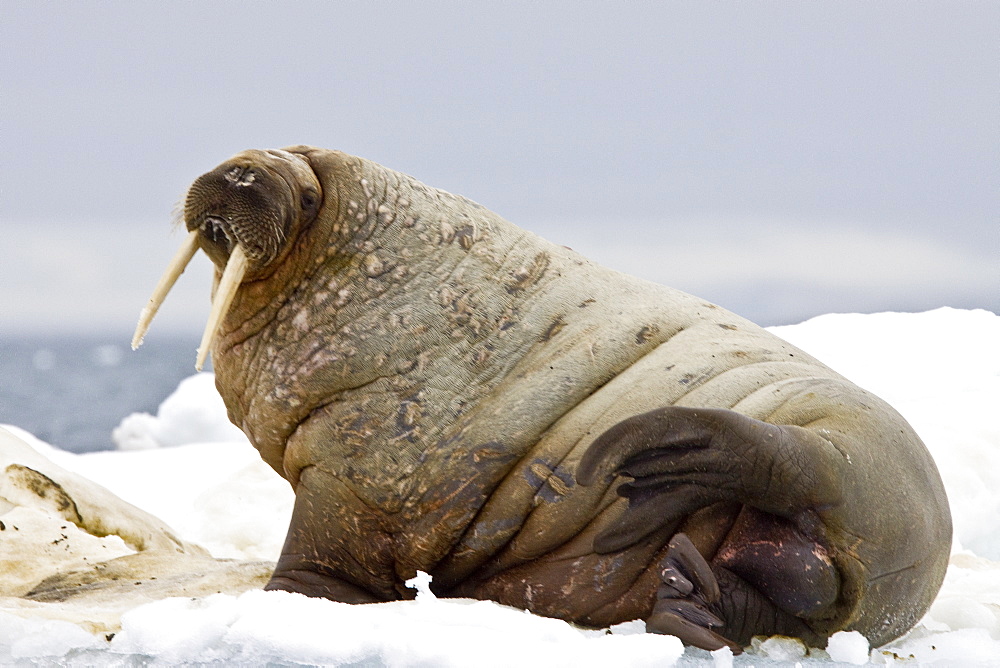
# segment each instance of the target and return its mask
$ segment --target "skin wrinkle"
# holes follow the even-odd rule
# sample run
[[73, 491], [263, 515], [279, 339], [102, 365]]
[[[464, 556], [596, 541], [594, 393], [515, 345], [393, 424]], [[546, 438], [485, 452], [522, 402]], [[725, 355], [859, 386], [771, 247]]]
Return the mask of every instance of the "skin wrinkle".
[[[268, 300], [260, 302], [256, 309], [237, 323], [230, 325], [231, 317], [224, 318], [215, 349], [222, 353], [253, 338], [259, 337], [262, 331], [275, 325], [282, 310], [291, 305], [296, 294], [302, 291], [303, 282], [308, 283], [315, 275], [317, 270], [312, 262], [305, 262], [303, 270], [294, 272], [289, 276], [275, 296]], [[315, 242], [309, 238], [311, 224], [307, 224], [294, 243], [289, 253], [309, 255], [305, 247]], [[265, 281], [271, 282], [274, 272], [269, 275], [244, 281], [243, 287], [247, 287], [255, 283], [261, 284]], [[239, 313], [243, 305], [238, 292], [229, 313]], [[220, 269], [216, 268], [217, 279], [222, 273]]]
[[[617, 403], [609, 404], [591, 420], [591, 424], [566, 452], [560, 460], [560, 464], [568, 456], [573, 453], [584, 443], [591, 442], [601, 434], [592, 434], [593, 426], [603, 421], [606, 416], [617, 408]], [[687, 330], [686, 325], [668, 334], [666, 338], [632, 361], [629, 366], [633, 366], [648, 356], [658, 352], [659, 348], [666, 345], [676, 336]], [[595, 395], [609, 383], [615, 380], [619, 376], [615, 374], [607, 377], [601, 384], [594, 388], [591, 394]], [[543, 442], [548, 434], [549, 429], [539, 438], [539, 443]]]
[[[740, 411], [740, 405], [755, 397], [768, 391], [772, 393], [780, 392], [784, 385], [798, 383], [809, 378], [806, 377], [792, 377], [781, 379], [773, 383], [758, 388], [735, 403], [730, 408], [733, 410]], [[773, 416], [778, 413], [788, 405], [792, 401], [809, 390], [804, 390], [790, 397], [783, 397], [781, 402], [775, 406], [770, 408], [769, 413], [760, 419], [770, 422]]]
[[[533, 493], [532, 498], [536, 497], [544, 487], [550, 483], [550, 479], [556, 475], [557, 470], [561, 469], [561, 464], [570, 451], [566, 451], [549, 470], [548, 474], [536, 485], [532, 489]], [[523, 517], [521, 526], [524, 526], [540, 506], [535, 505]], [[513, 533], [507, 541], [503, 543], [502, 549], [506, 548], [513, 541], [517, 538], [518, 533]], [[555, 551], [574, 538], [570, 537], [565, 540], [553, 546], [552, 551]], [[477, 512], [467, 531], [471, 530], [475, 525], [480, 512]], [[519, 459], [511, 469], [512, 470], [521, 464]], [[521, 460], [528, 458], [531, 453], [527, 453]]]
[[[656, 568], [655, 564], [643, 569], [635, 569], [635, 576], [626, 581], [627, 584], [623, 587], [619, 587], [620, 591], [627, 592], [634, 586], [637, 581], [643, 577], [650, 568]], [[580, 557], [575, 555], [566, 555], [557, 557], [547, 557], [546, 562], [550, 564], [553, 563], [573, 563], [579, 560]], [[588, 616], [597, 610], [608, 605], [609, 602], [601, 600], [596, 600], [592, 606], [588, 608], [584, 608], [583, 616]]]
[[[726, 380], [728, 376], [737, 374], [756, 367], [763, 367], [775, 364], [776, 360], [762, 360], [750, 362], [722, 369], [721, 371], [707, 380], [706, 384], [721, 380]], [[679, 398], [683, 398], [703, 386], [689, 388], [689, 391]], [[769, 385], [761, 385], [754, 391], [766, 388]], [[739, 401], [738, 399], [730, 407]]]
[[[700, 390], [704, 389], [709, 385], [720, 378], [727, 373], [740, 371], [751, 365], [740, 365], [725, 370], [717, 375], [709, 377], [700, 377], [694, 380], [699, 381], [693, 384], [682, 394], [673, 400], [673, 405], [685, 405], [683, 400]], [[737, 397], [727, 408], [734, 410], [738, 410], [736, 407], [742, 402], [757, 393], [771, 388], [787, 381], [792, 381], [803, 380], [811, 378], [810, 376], [802, 376], [800, 377], [787, 377], [774, 382], [759, 386], [747, 394], [741, 397]], [[756, 363], [759, 364], [773, 364], [772, 360]]]
[[[519, 465], [524, 459], [531, 458], [536, 449], [546, 442], [546, 436], [559, 420], [554, 420], [541, 431], [536, 448], [529, 449], [522, 458], [508, 469], [508, 473]], [[464, 537], [468, 532], [473, 530], [477, 523], [476, 521], [486, 509], [485, 504], [477, 512], [473, 519], [468, 525], [458, 543], [462, 544]], [[565, 452], [559, 459], [559, 463], [576, 449], [583, 438], [569, 444]], [[589, 393], [594, 394], [618, 376], [610, 373], [607, 378]], [[537, 495], [548, 480], [558, 469], [558, 465], [556, 465], [543, 483], [535, 487], [533, 492]], [[659, 346], [653, 346], [650, 350], [629, 362], [628, 366], [635, 364], [638, 360], [653, 352]], [[504, 549], [517, 538], [517, 534], [513, 534], [503, 543]], [[537, 508], [532, 508], [524, 518], [522, 525], [526, 523], [533, 515]], [[558, 549], [557, 546], [550, 549]]]
[[905, 572], [917, 569], [921, 564], [920, 560], [914, 564], [880, 574], [873, 575], [865, 580], [870, 584], [885, 578], [890, 577]]
[[[850, 463], [851, 459], [848, 453], [844, 451], [843, 446], [839, 445], [833, 440], [824, 435], [825, 434], [820, 432], [831, 433], [829, 429], [825, 428], [821, 430], [809, 429], [812, 433], [825, 441], [831, 446], [844, 458], [845, 462]], [[766, 421], [770, 421], [773, 415], [778, 414], [792, 402], [799, 399], [810, 390], [804, 389], [793, 395], [785, 398], [783, 402], [776, 407], [767, 417], [763, 418]], [[808, 428], [814, 424], [834, 418], [836, 416], [830, 415], [826, 415], [797, 426]], [[802, 380], [797, 378], [787, 379], [791, 382]]]
[[[605, 492], [597, 506], [593, 517], [578, 533], [589, 532], [595, 526], [608, 525], [608, 514], [621, 514], [621, 498], [617, 496], [613, 486]], [[488, 566], [484, 579], [500, 576], [521, 566], [529, 561], [521, 559], [502, 567], [498, 565]], [[579, 555], [568, 555], [563, 558], [554, 558], [551, 554], [561, 548], [574, 539], [575, 535], [548, 552], [545, 557], [549, 561], [559, 561], [563, 559], [570, 561], [579, 558]], [[494, 553], [498, 555], [506, 555], [511, 542], [517, 538], [518, 534], [514, 532]], [[605, 604], [601, 602], [601, 606], [595, 606], [594, 611]], [[589, 610], [587, 614], [591, 614], [593, 610]]]

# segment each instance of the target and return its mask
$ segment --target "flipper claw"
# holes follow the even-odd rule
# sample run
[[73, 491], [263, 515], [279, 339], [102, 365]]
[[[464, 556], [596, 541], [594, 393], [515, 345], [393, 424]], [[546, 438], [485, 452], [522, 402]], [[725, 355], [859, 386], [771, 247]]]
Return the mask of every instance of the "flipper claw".
[[657, 600], [652, 613], [646, 621], [647, 632], [675, 635], [687, 644], [710, 650], [715, 650], [727, 646], [737, 655], [743, 650], [735, 643], [715, 632], [711, 629], [725, 626], [725, 622], [710, 610], [710, 606], [721, 598], [717, 580], [708, 563], [685, 534], [679, 532], [671, 540], [665, 555], [660, 563], [661, 584], [657, 592]]
[[739, 645], [705, 627], [692, 622], [678, 614], [669, 610], [655, 609], [652, 615], [646, 621], [647, 632], [676, 636], [685, 644], [712, 651], [728, 646], [734, 654], [741, 654], [743, 650]]

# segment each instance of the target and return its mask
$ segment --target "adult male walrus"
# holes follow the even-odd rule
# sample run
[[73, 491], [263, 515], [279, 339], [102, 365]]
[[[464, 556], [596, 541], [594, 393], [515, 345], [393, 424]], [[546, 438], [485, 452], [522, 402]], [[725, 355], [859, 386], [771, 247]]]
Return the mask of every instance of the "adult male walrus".
[[139, 320], [136, 345], [170, 286], [199, 246], [217, 266], [213, 305], [197, 365], [211, 348], [218, 386], [233, 421], [297, 494], [284, 550], [268, 587], [357, 603], [410, 597], [402, 583], [420, 569], [433, 575], [437, 594], [487, 599], [596, 627], [641, 618], [650, 631], [673, 634], [700, 648], [741, 647], [757, 634], [790, 634], [815, 644], [842, 628], [861, 631], [875, 646], [901, 635], [921, 617], [939, 589], [949, 556], [951, 527], [946, 497], [932, 458], [906, 422], [886, 404], [765, 330], [701, 299], [597, 266], [570, 250], [544, 241], [476, 204], [360, 158], [303, 146], [241, 153], [194, 181], [183, 208], [189, 237]]

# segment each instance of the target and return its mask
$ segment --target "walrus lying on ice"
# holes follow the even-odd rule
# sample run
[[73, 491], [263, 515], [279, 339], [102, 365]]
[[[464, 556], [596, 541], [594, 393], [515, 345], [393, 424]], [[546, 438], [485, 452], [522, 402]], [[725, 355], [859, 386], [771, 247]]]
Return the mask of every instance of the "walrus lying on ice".
[[546, 242], [474, 203], [357, 157], [309, 147], [241, 153], [194, 181], [183, 212], [189, 235], [141, 317], [134, 345], [139, 343], [159, 303], [198, 247], [217, 265], [212, 311], [198, 357], [199, 369], [209, 349], [230, 418], [295, 490], [296, 502], [285, 546], [268, 587], [358, 603], [410, 597], [402, 583], [419, 569], [431, 573], [437, 594], [488, 599], [585, 625], [602, 626], [633, 619], [699, 647], [743, 646], [757, 634], [790, 634], [815, 644], [840, 629], [860, 630], [875, 646], [901, 635], [924, 614], [941, 585], [950, 549], [951, 525], [945, 493], [930, 454], [904, 420], [885, 403], [756, 325], [691, 295], [602, 268], [568, 249]]

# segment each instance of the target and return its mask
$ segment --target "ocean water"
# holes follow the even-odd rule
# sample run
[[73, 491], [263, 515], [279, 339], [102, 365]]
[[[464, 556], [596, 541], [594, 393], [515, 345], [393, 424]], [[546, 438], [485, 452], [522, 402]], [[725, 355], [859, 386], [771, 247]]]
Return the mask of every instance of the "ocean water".
[[115, 448], [110, 434], [124, 417], [134, 412], [155, 413], [160, 403], [175, 390], [180, 380], [193, 374], [197, 338], [156, 336], [136, 351], [130, 349], [128, 336], [97, 335], [77, 336], [64, 335], [47, 337], [0, 337], [0, 423], [14, 424], [61, 448], [78, 453]]

